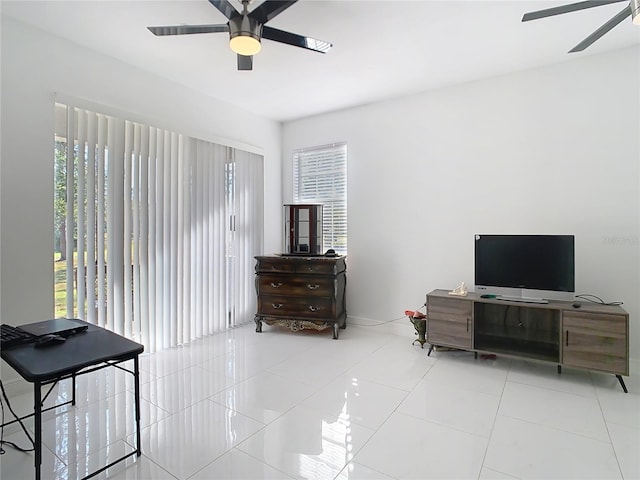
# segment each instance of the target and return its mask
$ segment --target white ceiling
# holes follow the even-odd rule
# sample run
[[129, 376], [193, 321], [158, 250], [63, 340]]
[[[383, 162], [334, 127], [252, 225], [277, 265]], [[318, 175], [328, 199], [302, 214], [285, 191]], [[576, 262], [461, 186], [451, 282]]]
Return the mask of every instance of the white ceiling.
[[[326, 55], [265, 40], [261, 52], [254, 57], [254, 71], [237, 72], [235, 56], [228, 47], [228, 34], [222, 33], [165, 37], [154, 37], [146, 26], [164, 25], [226, 23], [225, 17], [206, 0], [16, 1], [2, 0], [0, 12], [54, 34], [265, 117], [284, 121], [507, 73], [565, 61], [640, 44], [640, 27], [633, 25], [630, 17], [582, 53], [567, 54], [569, 50], [626, 6], [627, 1], [525, 23], [520, 21], [525, 12], [571, 3], [571, 0], [543, 1], [508, 0], [500, 1], [301, 0], [268, 23], [273, 27], [332, 42], [334, 46]], [[240, 9], [239, 0], [230, 1]], [[252, 9], [262, 0], [255, 0]]]

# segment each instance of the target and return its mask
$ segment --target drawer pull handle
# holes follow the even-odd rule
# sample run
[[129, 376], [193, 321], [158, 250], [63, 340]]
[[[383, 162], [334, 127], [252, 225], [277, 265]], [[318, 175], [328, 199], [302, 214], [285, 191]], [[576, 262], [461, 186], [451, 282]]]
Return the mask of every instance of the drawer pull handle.
[[317, 307], [316, 307], [312, 305], [311, 304], [308, 308], [311, 312], [315, 312], [319, 310], [321, 308]]
[[314, 267], [313, 266], [309, 266], [308, 269], [309, 272], [314, 271]]
[[569, 346], [569, 332], [567, 329], [566, 336], [566, 346]]
[[271, 287], [276, 288], [278, 288], [282, 286], [283, 284], [279, 282], [278, 283], [274, 282], [272, 282], [270, 283]]
[[280, 303], [281, 304], [272, 303], [272, 307], [277, 310], [277, 309], [281, 309], [284, 305]]
[[321, 285], [315, 284], [308, 284], [307, 287], [310, 290], [317, 290], [320, 286]]

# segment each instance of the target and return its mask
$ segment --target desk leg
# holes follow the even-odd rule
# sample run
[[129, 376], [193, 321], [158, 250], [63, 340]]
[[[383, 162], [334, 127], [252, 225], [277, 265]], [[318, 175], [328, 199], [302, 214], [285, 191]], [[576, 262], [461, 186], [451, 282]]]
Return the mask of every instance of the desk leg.
[[137, 456], [141, 456], [141, 440], [140, 417], [141, 417], [140, 410], [140, 396], [139, 373], [139, 356], [136, 355], [134, 359], [134, 375], [135, 397], [135, 404], [136, 426], [136, 450]]
[[34, 449], [35, 451], [35, 480], [40, 480], [41, 477], [42, 451], [41, 447], [42, 443], [42, 414], [41, 391], [41, 383], [36, 381], [34, 384], [34, 411], [35, 433]]

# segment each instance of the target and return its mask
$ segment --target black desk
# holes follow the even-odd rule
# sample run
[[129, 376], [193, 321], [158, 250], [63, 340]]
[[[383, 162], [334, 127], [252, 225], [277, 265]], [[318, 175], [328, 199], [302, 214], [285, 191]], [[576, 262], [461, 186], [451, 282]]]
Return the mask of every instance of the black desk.
[[[87, 323], [88, 329], [84, 332], [69, 337], [64, 343], [44, 348], [35, 348], [33, 344], [24, 345], [1, 351], [1, 357], [7, 363], [27, 381], [34, 384], [34, 413], [20, 418], [20, 420], [34, 416], [35, 424], [35, 479], [40, 480], [40, 471], [42, 460], [41, 452], [43, 399], [41, 389], [43, 385], [54, 384], [61, 380], [73, 378], [72, 400], [43, 410], [47, 411], [70, 403], [75, 406], [75, 376], [92, 372], [112, 365], [134, 375], [135, 393], [136, 442], [136, 450], [118, 459], [84, 478], [92, 477], [121, 461], [135, 454], [141, 456], [140, 419], [139, 354], [144, 351], [144, 346], [103, 328]], [[128, 370], [118, 364], [134, 359], [134, 371]], [[17, 421], [15, 420], [4, 425], [8, 425]]]

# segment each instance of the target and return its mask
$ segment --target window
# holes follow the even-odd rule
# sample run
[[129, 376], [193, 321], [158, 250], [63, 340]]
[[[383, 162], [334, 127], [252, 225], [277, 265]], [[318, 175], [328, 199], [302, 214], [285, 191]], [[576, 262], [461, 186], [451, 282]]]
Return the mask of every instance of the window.
[[330, 145], [297, 150], [293, 152], [293, 198], [295, 203], [323, 203], [323, 242], [325, 250], [332, 249], [341, 254], [347, 254], [347, 148], [346, 143], [338, 143]]

